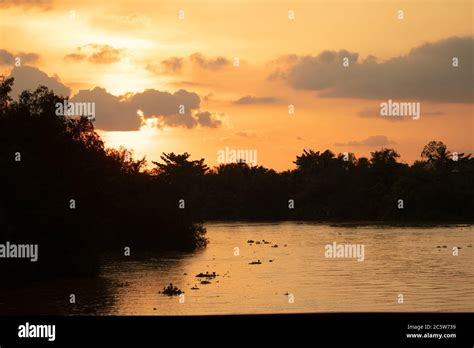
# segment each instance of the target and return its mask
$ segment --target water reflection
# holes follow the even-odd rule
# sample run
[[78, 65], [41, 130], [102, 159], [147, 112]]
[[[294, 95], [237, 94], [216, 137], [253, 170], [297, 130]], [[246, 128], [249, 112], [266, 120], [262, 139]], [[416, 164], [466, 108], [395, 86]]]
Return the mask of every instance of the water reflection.
[[[376, 311], [474, 311], [473, 274], [473, 231], [471, 226], [416, 228], [369, 226], [332, 226], [321, 224], [297, 223], [286, 222], [266, 224], [214, 223], [207, 225], [210, 244], [206, 249], [191, 253], [170, 253], [158, 255], [133, 255], [128, 258], [105, 258], [98, 279], [59, 281], [0, 293], [0, 311], [10, 313], [37, 314], [169, 315], [261, 313]], [[333, 242], [365, 244], [365, 255], [363, 263], [353, 259], [329, 259], [324, 256], [324, 246]], [[166, 296], [158, 293], [171, 282], [184, 291], [184, 297]], [[77, 293], [77, 305], [71, 305], [66, 302], [70, 293]], [[216, 277], [195, 277], [200, 273], [216, 273]], [[460, 247], [458, 256], [453, 256], [452, 249], [455, 245]], [[403, 295], [403, 303], [398, 302], [399, 294]], [[14, 302], [21, 303], [21, 307], [11, 306]]]

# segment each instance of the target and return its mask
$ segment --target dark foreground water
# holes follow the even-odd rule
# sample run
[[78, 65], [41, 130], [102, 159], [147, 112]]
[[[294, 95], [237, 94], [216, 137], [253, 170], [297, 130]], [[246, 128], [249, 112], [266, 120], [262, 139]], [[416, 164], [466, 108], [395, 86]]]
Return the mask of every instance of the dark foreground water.
[[[457, 312], [474, 311], [474, 237], [473, 226], [425, 227], [354, 226], [286, 222], [282, 223], [206, 223], [210, 243], [206, 249], [190, 253], [145, 256], [132, 253], [131, 257], [104, 260], [99, 277], [92, 279], [69, 279], [40, 283], [18, 289], [0, 290], [0, 314], [87, 314], [110, 315], [168, 315], [318, 312], [366, 312], [389, 311]], [[359, 244], [364, 246], [363, 262], [353, 258], [325, 258], [325, 245], [334, 244]], [[158, 293], [170, 281], [184, 291], [184, 295], [169, 297]], [[208, 279], [209, 284], [200, 283], [206, 278], [195, 277], [200, 272], [216, 272], [217, 277]], [[71, 292], [76, 295], [76, 304], [68, 303]], [[453, 256], [453, 248], [458, 248], [458, 256]], [[260, 244], [246, 242], [259, 240]], [[260, 260], [261, 264], [248, 264]]]

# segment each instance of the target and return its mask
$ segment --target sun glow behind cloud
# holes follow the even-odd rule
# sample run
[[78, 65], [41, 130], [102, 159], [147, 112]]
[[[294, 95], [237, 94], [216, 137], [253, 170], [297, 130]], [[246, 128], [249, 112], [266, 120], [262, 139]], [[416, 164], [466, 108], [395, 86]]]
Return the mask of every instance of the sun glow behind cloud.
[[[450, 7], [439, 1], [308, 1], [224, 1], [210, 0], [177, 2], [168, 0], [136, 2], [117, 0], [113, 2], [79, 1], [55, 2], [49, 10], [41, 10], [34, 6], [0, 9], [0, 28], [1, 48], [13, 53], [34, 52], [41, 56], [36, 66], [50, 76], [58, 75], [62, 83], [70, 87], [73, 95], [82, 89], [92, 89], [97, 86], [116, 96], [153, 89], [173, 93], [180, 89], [197, 94], [201, 99], [200, 109], [227, 115], [219, 128], [196, 127], [192, 129], [161, 127], [159, 118], [144, 119], [140, 129], [136, 126], [129, 132], [101, 132], [108, 146], [125, 146], [156, 160], [162, 150], [189, 152], [194, 156], [207, 156], [212, 163], [216, 149], [227, 145], [221, 139], [232, 139], [236, 146], [258, 148], [264, 165], [278, 169], [287, 169], [302, 148], [346, 150], [367, 156], [373, 148], [334, 148], [334, 143], [346, 144], [380, 134], [396, 142], [404, 160], [411, 161], [419, 158], [419, 150], [428, 141], [435, 139], [443, 140], [451, 147], [469, 151], [472, 147], [472, 130], [465, 126], [465, 115], [472, 114], [472, 106], [424, 103], [422, 108], [433, 113], [415, 124], [388, 122], [380, 119], [357, 116], [361, 110], [377, 108], [380, 101], [367, 99], [321, 98], [318, 91], [291, 88], [285, 81], [267, 79], [273, 70], [272, 63], [289, 54], [316, 56], [325, 50], [347, 50], [359, 54], [360, 60], [372, 54], [382, 61], [403, 55], [426, 42], [433, 42], [450, 37], [472, 35], [472, 2], [455, 0]], [[76, 53], [77, 49], [91, 44], [107, 46], [120, 52], [119, 59], [108, 64], [90, 61], [88, 56], [81, 60], [66, 60], [65, 56]], [[223, 56], [231, 63], [217, 69], [206, 69], [193, 64], [189, 57], [197, 52], [210, 61]], [[174, 57], [184, 60], [179, 71], [166, 72], [162, 62]], [[234, 104], [244, 96], [251, 96], [250, 100], [278, 100], [274, 103]], [[407, 15], [405, 22], [396, 21], [396, 12], [402, 5]], [[291, 7], [297, 12], [295, 21], [289, 22], [286, 14]], [[287, 110], [290, 103], [295, 105], [297, 113], [289, 118]], [[232, 60], [237, 56], [242, 60], [239, 68], [232, 67]], [[186, 12], [184, 20], [178, 20], [178, 11], [182, 8]], [[254, 129], [252, 138], [244, 135]], [[124, 116], [119, 109], [116, 120]], [[280, 151], [275, 151], [276, 146], [286, 147]], [[70, 10], [76, 12], [72, 19]]]
[[130, 92], [137, 93], [149, 88], [154, 88], [159, 89], [161, 85], [166, 83], [166, 77], [158, 77], [154, 76], [144, 69], [139, 67], [132, 63], [128, 57], [119, 62], [114, 64], [103, 73], [96, 77], [97, 85], [105, 88], [108, 92], [117, 96]]

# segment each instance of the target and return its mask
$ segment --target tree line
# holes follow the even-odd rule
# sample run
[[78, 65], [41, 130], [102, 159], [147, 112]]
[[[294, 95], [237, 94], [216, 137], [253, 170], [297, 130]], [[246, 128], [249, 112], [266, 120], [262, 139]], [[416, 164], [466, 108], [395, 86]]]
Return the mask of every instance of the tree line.
[[243, 162], [222, 164], [210, 169], [204, 159], [190, 160], [190, 154], [163, 153], [159, 162], [152, 162], [154, 167], [150, 169], [145, 158], [134, 159], [131, 152], [125, 148], [107, 149], [88, 118], [73, 118], [55, 115], [55, 105], [65, 101], [42, 85], [34, 91], [24, 91], [16, 102], [9, 97], [14, 79], [6, 79], [0, 86], [0, 241], [35, 243], [39, 245], [40, 261], [33, 265], [20, 261], [0, 262], [0, 269], [13, 277], [17, 273], [44, 277], [77, 274], [92, 274], [97, 271], [98, 259], [105, 251], [119, 255], [125, 246], [134, 250], [192, 250], [206, 245], [204, 220], [269, 220], [367, 221], [402, 222], [471, 222], [474, 209], [474, 161], [470, 155], [450, 152], [441, 141], [432, 141], [422, 149], [420, 160], [410, 165], [399, 162], [399, 154], [393, 149], [383, 149], [371, 153], [370, 158], [356, 158], [353, 153], [336, 155], [329, 150], [322, 151], [306, 150], [294, 160], [295, 169], [280, 172], [261, 166], [252, 166]]

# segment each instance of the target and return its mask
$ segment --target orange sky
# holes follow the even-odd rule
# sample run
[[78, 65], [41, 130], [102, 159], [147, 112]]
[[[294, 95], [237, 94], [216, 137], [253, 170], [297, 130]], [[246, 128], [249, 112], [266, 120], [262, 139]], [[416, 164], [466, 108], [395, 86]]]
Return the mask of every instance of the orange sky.
[[[180, 89], [198, 94], [201, 104], [192, 113], [209, 111], [216, 123], [212, 127], [197, 123], [189, 128], [167, 122], [164, 127], [155, 127], [152, 119], [140, 128], [114, 131], [114, 119], [102, 122], [101, 111], [110, 106], [97, 102], [97, 125], [104, 124], [100, 133], [108, 146], [116, 147], [122, 145], [151, 160], [156, 160], [162, 152], [190, 152], [194, 158], [204, 157], [209, 166], [217, 165], [217, 151], [226, 148], [258, 150], [258, 164], [281, 170], [293, 167], [292, 161], [303, 149], [348, 151], [362, 157], [383, 146], [397, 149], [406, 163], [418, 159], [423, 145], [432, 140], [442, 140], [453, 151], [473, 152], [472, 65], [472, 1], [282, 1], [202, 0], [176, 1], [6, 1], [0, 2], [0, 71], [8, 76], [14, 67], [7, 58], [33, 52], [38, 56], [21, 63], [35, 67], [70, 88], [72, 97], [80, 91], [100, 87], [113, 96], [140, 93], [148, 89], [173, 93]], [[380, 104], [388, 99], [421, 103], [421, 119], [389, 120], [376, 114]], [[359, 56], [343, 69], [340, 60], [346, 53]], [[334, 51], [337, 57], [328, 64], [320, 54], [325, 51]], [[235, 102], [246, 95], [254, 97], [249, 104]], [[459, 68], [451, 67], [451, 57], [460, 57]], [[162, 107], [149, 101], [151, 110], [159, 113]], [[295, 114], [288, 114], [288, 104], [295, 105]], [[374, 55], [375, 65], [363, 60]], [[290, 10], [294, 11], [294, 20], [287, 18]], [[431, 46], [411, 51], [427, 43]], [[237, 56], [241, 65], [233, 66]], [[121, 118], [119, 106], [115, 117]], [[178, 18], [182, 9], [185, 18]], [[380, 83], [380, 90], [372, 87]], [[400, 9], [404, 18], [399, 20]]]

